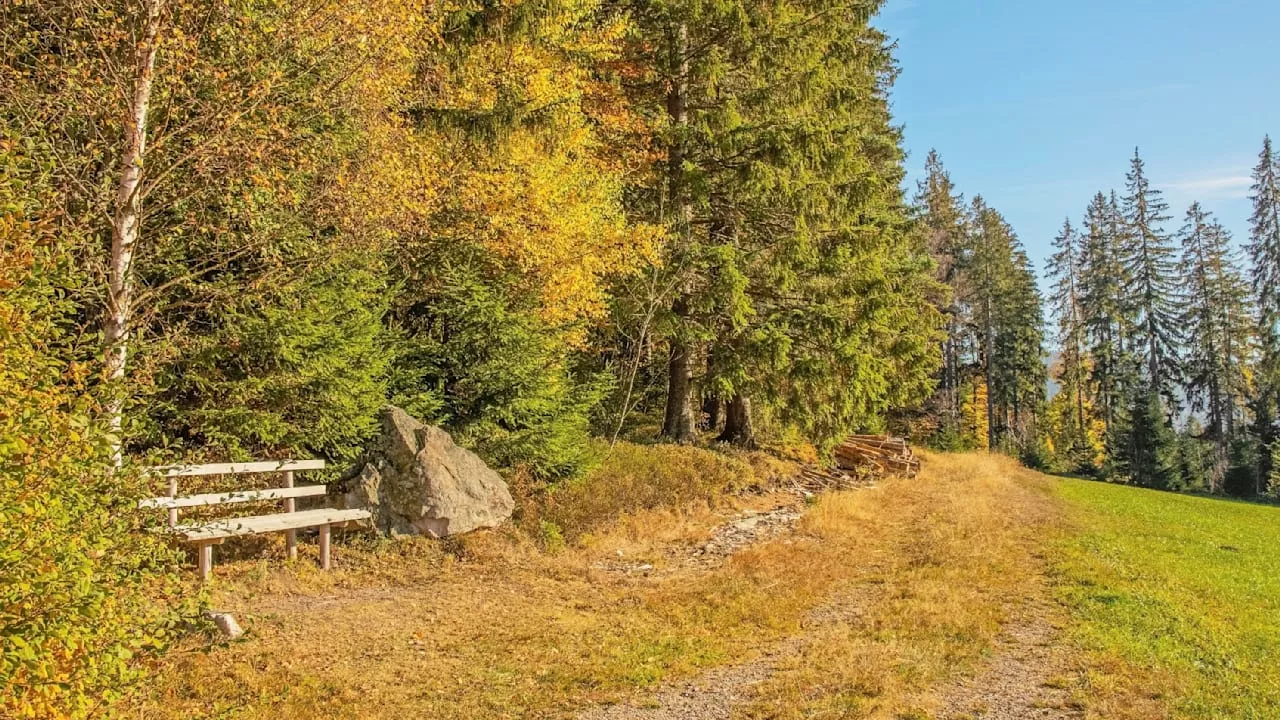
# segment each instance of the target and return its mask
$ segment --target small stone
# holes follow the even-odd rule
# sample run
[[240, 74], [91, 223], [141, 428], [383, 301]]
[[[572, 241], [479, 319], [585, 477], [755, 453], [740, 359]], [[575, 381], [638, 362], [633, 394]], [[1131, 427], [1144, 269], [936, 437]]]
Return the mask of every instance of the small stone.
[[240, 637], [245, 633], [232, 614], [222, 612], [210, 611], [206, 614], [213, 622], [225, 638], [235, 639]]

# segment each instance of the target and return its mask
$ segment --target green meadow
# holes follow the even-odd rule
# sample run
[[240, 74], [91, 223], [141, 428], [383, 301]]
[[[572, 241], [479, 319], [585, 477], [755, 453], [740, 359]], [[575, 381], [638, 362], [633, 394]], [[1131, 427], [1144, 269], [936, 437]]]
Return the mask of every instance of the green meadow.
[[[1161, 701], [1179, 718], [1280, 718], [1280, 507], [1158, 492], [1068, 479], [1057, 490], [1071, 507], [1072, 532], [1066, 534], [1055, 566], [1062, 598], [1074, 612], [1071, 637], [1093, 657], [1089, 682], [1099, 687], [1124, 687], [1129, 694]], [[1131, 706], [1128, 715], [1146, 717]]]

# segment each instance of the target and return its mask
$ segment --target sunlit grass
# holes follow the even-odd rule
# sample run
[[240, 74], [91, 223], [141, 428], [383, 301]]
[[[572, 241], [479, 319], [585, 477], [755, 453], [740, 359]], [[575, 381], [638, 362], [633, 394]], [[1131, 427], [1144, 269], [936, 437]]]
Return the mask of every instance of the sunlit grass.
[[848, 528], [851, 521], [863, 543], [850, 548], [863, 570], [847, 585], [857, 611], [815, 627], [798, 654], [787, 661], [781, 671], [759, 688], [754, 702], [734, 716], [754, 720], [799, 720], [803, 718], [876, 718], [907, 720], [937, 717], [942, 695], [959, 675], [980, 672], [1004, 623], [1028, 599], [1045, 595], [1043, 543], [1058, 531], [1061, 510], [1047, 477], [1025, 470], [1008, 458], [985, 454], [927, 455], [920, 480], [889, 482], [874, 501], [843, 508], [850, 496], [837, 496], [821, 506], [810, 522]]
[[1059, 494], [1071, 504], [1074, 531], [1062, 540], [1059, 567], [1062, 597], [1075, 614], [1072, 638], [1094, 654], [1090, 689], [1098, 716], [1122, 718], [1180, 717], [1214, 719], [1269, 720], [1280, 717], [1280, 508], [1222, 500], [1177, 495], [1069, 479], [1058, 484]]

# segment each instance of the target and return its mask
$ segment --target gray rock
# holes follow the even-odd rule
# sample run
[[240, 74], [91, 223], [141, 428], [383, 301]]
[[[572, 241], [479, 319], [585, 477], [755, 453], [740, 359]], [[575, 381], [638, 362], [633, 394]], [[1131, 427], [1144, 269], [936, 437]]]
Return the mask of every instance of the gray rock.
[[232, 614], [215, 611], [208, 611], [207, 616], [215, 625], [221, 633], [221, 634], [229, 639], [237, 639], [245, 633]]
[[344, 507], [370, 509], [377, 529], [390, 536], [419, 535], [436, 538], [453, 536], [481, 528], [495, 527], [510, 518], [515, 505], [506, 483], [476, 455], [454, 443], [449, 434], [439, 428], [422, 423], [397, 407], [387, 407], [381, 413], [382, 435], [362, 465], [348, 473], [341, 502]]

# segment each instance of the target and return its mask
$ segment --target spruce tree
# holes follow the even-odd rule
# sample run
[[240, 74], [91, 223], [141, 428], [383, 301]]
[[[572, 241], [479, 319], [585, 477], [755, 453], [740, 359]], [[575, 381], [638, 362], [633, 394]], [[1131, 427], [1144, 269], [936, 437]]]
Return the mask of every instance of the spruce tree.
[[1043, 414], [1047, 390], [1047, 368], [1045, 363], [1043, 299], [1038, 286], [1034, 266], [1016, 236], [1010, 231], [1009, 237], [1012, 249], [1012, 261], [1006, 294], [1001, 304], [1001, 337], [997, 345], [997, 354], [1007, 378], [1002, 393], [1005, 409], [1005, 425], [1013, 431], [1018, 451], [1025, 460], [1041, 456], [1037, 445], [1039, 434], [1038, 425]]
[[1131, 391], [1127, 433], [1122, 444], [1116, 450], [1115, 463], [1119, 474], [1133, 484], [1156, 489], [1176, 489], [1181, 485], [1182, 479], [1178, 437], [1166, 414], [1166, 409], [1159, 392], [1144, 379]]
[[1266, 479], [1278, 469], [1273, 460], [1280, 448], [1275, 443], [1280, 434], [1277, 424], [1280, 420], [1280, 160], [1273, 151], [1271, 139], [1267, 136], [1253, 174], [1251, 230], [1247, 249], [1251, 262], [1251, 279], [1257, 318], [1258, 365], [1256, 375], [1256, 394], [1251, 404], [1254, 414], [1254, 435], [1262, 447], [1256, 454], [1258, 462], [1254, 486], [1259, 493], [1268, 484]]
[[1170, 237], [1162, 227], [1170, 219], [1161, 191], [1151, 186], [1140, 155], [1136, 149], [1127, 178], [1123, 209], [1127, 235], [1124, 262], [1128, 283], [1125, 290], [1136, 312], [1131, 349], [1135, 356], [1141, 357], [1145, 384], [1165, 401], [1167, 414], [1174, 415], [1178, 406], [1176, 384], [1179, 379], [1179, 342], [1180, 293], [1178, 285], [1176, 253]]
[[1253, 268], [1252, 284], [1256, 299], [1264, 354], [1280, 357], [1280, 160], [1274, 155], [1271, 139], [1267, 135], [1258, 163], [1253, 172], [1253, 213], [1250, 220], [1251, 228], [1250, 240], [1247, 246]]
[[1124, 413], [1125, 403], [1124, 375], [1127, 364], [1124, 351], [1126, 337], [1131, 325], [1124, 295], [1127, 280], [1122, 261], [1122, 234], [1116, 232], [1121, 226], [1112, 219], [1116, 216], [1113, 203], [1102, 193], [1097, 193], [1087, 210], [1084, 223], [1086, 229], [1081, 248], [1080, 302], [1088, 353], [1091, 359], [1090, 383], [1097, 400], [1107, 434]]
[[936, 312], [929, 301], [932, 290], [925, 253], [911, 244], [901, 189], [903, 152], [889, 112], [888, 91], [895, 73], [890, 43], [869, 21], [880, 3], [835, 9], [813, 0], [773, 0], [764, 4], [680, 5], [638, 4], [637, 51], [658, 69], [662, 94], [641, 93], [635, 98], [669, 129], [658, 136], [668, 160], [663, 187], [650, 189], [646, 210], [670, 230], [659, 285], [670, 287], [673, 301], [660, 326], [670, 348], [663, 435], [678, 442], [692, 439], [694, 397], [700, 390], [708, 409], [727, 407], [721, 440], [748, 446], [752, 441], [751, 410], [768, 409], [771, 417], [799, 427], [821, 442], [859, 426], [874, 427], [889, 405], [915, 402], [928, 392], [936, 355], [932, 349]]
[[1045, 392], [1046, 370], [1043, 360], [1042, 302], [1030, 261], [1012, 229], [1002, 216], [977, 195], [972, 204], [970, 250], [965, 282], [966, 300], [974, 309], [971, 330], [978, 340], [980, 364], [987, 387], [987, 412], [991, 446], [1009, 448], [1011, 443], [1020, 445], [1031, 437], [1035, 422], [1041, 413]]
[[1209, 490], [1216, 492], [1222, 489], [1240, 404], [1247, 390], [1244, 368], [1248, 359], [1251, 329], [1246, 285], [1231, 255], [1229, 232], [1196, 202], [1187, 212], [1186, 223], [1179, 234], [1183, 250], [1181, 272], [1185, 283], [1187, 306], [1182, 318], [1187, 344], [1185, 363], [1187, 396], [1193, 411], [1205, 414], [1204, 435], [1214, 443], [1214, 467], [1209, 476]]
[[1002, 437], [1003, 426], [997, 422], [998, 386], [997, 376], [996, 343], [998, 324], [997, 304], [1002, 294], [1002, 280], [1007, 276], [1004, 271], [1008, 261], [1007, 227], [1002, 217], [985, 203], [980, 194], [971, 202], [971, 260], [967, 269], [967, 300], [973, 306], [972, 331], [978, 341], [978, 357], [987, 391], [986, 404], [986, 422], [989, 438], [989, 447], [995, 447]]
[[931, 150], [925, 163], [925, 178], [919, 181], [914, 201], [926, 247], [936, 266], [935, 277], [947, 290], [946, 294], [938, 298], [939, 306], [943, 308], [945, 337], [942, 342], [943, 367], [939, 379], [938, 400], [944, 424], [958, 423], [961, 403], [960, 388], [963, 380], [962, 359], [971, 351], [966, 328], [968, 309], [963, 302], [963, 293], [959, 285], [964, 271], [966, 243], [966, 219], [963, 196], [958, 193], [936, 150]]
[[1087, 427], [1086, 408], [1088, 365], [1086, 327], [1083, 311], [1085, 299], [1083, 281], [1084, 255], [1083, 240], [1068, 219], [1060, 234], [1055, 238], [1053, 246], [1055, 251], [1048, 262], [1048, 274], [1053, 283], [1050, 297], [1051, 309], [1057, 321], [1057, 337], [1060, 355], [1059, 359], [1061, 391], [1069, 394], [1072, 410], [1069, 419], [1070, 431], [1065, 435], [1073, 441], [1073, 448], [1059, 448], [1064, 454], [1071, 455], [1086, 444]]

